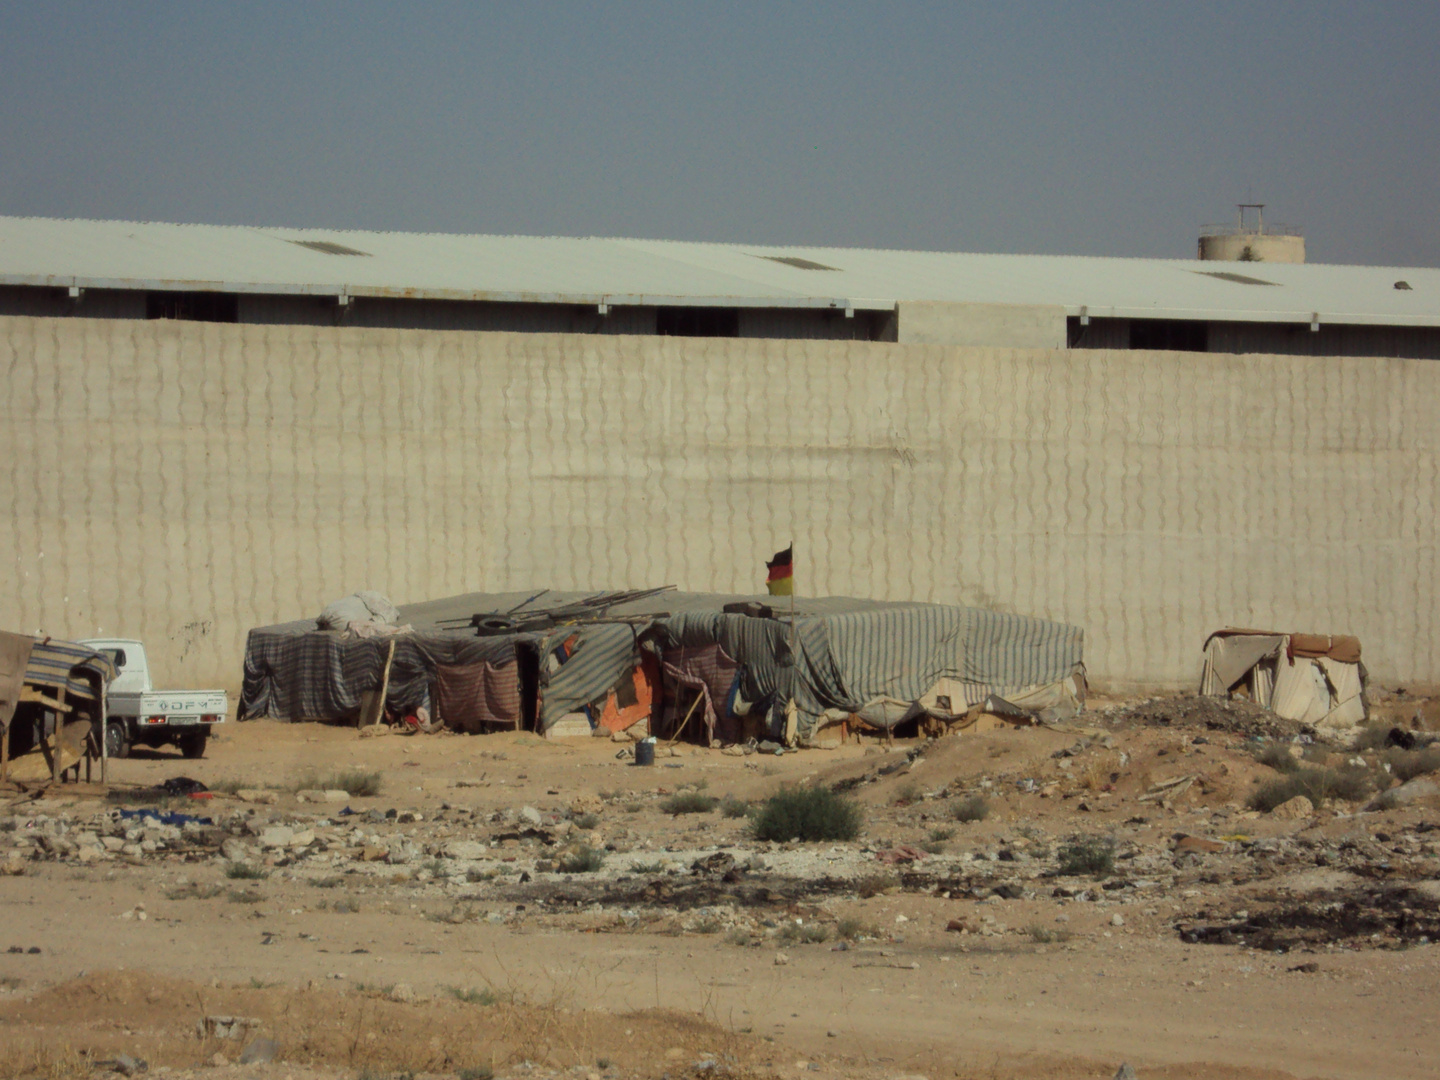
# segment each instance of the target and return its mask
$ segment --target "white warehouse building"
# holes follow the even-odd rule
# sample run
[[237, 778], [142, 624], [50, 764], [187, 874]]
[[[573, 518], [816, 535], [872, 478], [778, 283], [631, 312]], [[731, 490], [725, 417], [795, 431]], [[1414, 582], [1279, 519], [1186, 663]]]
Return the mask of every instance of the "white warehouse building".
[[860, 340], [995, 347], [1141, 349], [1242, 353], [1440, 358], [1440, 271], [1428, 269], [1157, 259], [977, 254], [618, 239], [420, 234], [0, 217], [0, 315], [140, 319], [412, 329]]

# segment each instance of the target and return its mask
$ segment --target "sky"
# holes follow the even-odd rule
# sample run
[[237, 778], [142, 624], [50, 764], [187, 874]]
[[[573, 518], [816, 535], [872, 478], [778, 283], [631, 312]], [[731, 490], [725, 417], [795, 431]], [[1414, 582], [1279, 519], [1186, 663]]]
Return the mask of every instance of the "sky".
[[0, 214], [464, 233], [633, 237], [826, 246], [1191, 258], [1200, 224], [1232, 220], [1236, 202], [1266, 202], [1268, 220], [1302, 227], [1312, 262], [1440, 266], [1440, 4], [1416, 2], [882, 3], [412, 3], [0, 2]]

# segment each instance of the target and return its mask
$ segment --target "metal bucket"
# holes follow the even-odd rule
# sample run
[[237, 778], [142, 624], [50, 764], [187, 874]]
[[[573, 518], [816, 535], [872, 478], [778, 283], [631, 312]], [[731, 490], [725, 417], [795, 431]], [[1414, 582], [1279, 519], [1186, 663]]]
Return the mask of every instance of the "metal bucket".
[[653, 737], [649, 737], [636, 743], [634, 750], [634, 758], [636, 766], [650, 766], [654, 764], [655, 758], [656, 742]]

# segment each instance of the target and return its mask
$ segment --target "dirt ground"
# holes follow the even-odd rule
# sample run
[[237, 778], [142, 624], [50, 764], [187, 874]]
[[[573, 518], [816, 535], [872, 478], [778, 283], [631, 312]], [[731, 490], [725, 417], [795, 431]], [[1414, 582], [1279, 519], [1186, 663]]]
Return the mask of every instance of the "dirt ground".
[[[611, 741], [503, 735], [358, 738], [356, 730], [319, 724], [228, 723], [199, 762], [160, 750], [112, 763], [113, 792], [77, 785], [0, 799], [0, 1077], [86, 1075], [122, 1054], [145, 1059], [152, 1074], [213, 1077], [570, 1076], [587, 1080], [671, 1076], [1107, 1078], [1128, 1061], [1142, 1078], [1433, 1077], [1440, 1041], [1431, 1014], [1440, 995], [1440, 813], [1430, 798], [1375, 813], [1338, 800], [1297, 818], [1246, 810], [1246, 795], [1276, 772], [1254, 760], [1259, 736], [1285, 746], [1294, 735], [1257, 710], [1187, 698], [1093, 707], [1070, 731], [1039, 728], [748, 757], [685, 745], [650, 768], [634, 767]], [[680, 790], [754, 803], [788, 784], [828, 785], [863, 804], [866, 826], [855, 842], [782, 845], [753, 841], [739, 812], [665, 813], [663, 800]], [[302, 803], [295, 793], [378, 772], [378, 795]], [[136, 791], [187, 775], [222, 793], [203, 801]], [[1066, 854], [1100, 845], [1113, 855], [1113, 873], [1077, 873]], [[147, 806], [212, 819], [180, 827], [118, 814]], [[557, 864], [583, 848], [604, 853], [599, 870], [557, 874]], [[276, 1041], [270, 1064], [238, 1063], [257, 1037]], [[958, 807], [979, 799], [989, 808], [983, 821], [957, 821]], [[231, 1038], [206, 1017], [243, 1017]]]

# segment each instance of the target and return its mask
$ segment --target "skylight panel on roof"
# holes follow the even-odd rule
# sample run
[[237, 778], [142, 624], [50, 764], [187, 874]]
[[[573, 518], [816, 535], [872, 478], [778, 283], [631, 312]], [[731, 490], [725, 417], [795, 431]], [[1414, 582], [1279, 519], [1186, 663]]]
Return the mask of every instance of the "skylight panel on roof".
[[1232, 272], [1220, 271], [1192, 271], [1192, 272], [1239, 284], [1267, 286], [1278, 286], [1278, 283], [1264, 280]]
[[757, 257], [805, 270], [832, 271], [837, 271], [840, 269], [800, 257], [763, 255]]
[[370, 253], [362, 251], [331, 241], [305, 240], [292, 240], [288, 242], [314, 251], [326, 254], [344, 256], [364, 256], [369, 257]]

